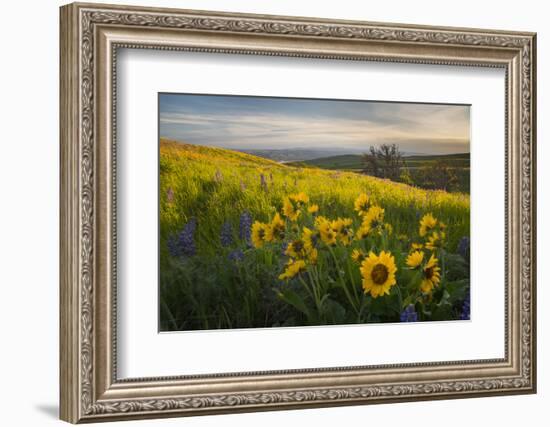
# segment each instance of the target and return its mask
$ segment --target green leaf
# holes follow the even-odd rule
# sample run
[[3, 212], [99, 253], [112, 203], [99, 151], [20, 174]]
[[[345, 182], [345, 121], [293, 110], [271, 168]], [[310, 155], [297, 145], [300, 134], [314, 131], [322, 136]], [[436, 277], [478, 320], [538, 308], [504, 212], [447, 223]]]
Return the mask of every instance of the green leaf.
[[328, 297], [324, 302], [323, 308], [327, 316], [334, 324], [338, 324], [344, 322], [346, 317], [346, 309], [340, 304], [336, 301]]
[[293, 291], [289, 289], [285, 289], [284, 291], [281, 291], [277, 294], [279, 298], [291, 305], [304, 314], [310, 319], [311, 318], [311, 314], [305, 302], [298, 294]]

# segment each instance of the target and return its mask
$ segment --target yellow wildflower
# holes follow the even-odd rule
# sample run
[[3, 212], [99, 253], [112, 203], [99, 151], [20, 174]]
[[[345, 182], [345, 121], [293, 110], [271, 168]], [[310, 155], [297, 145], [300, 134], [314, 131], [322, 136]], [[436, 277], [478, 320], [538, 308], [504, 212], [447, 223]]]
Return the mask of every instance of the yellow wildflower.
[[256, 220], [252, 226], [251, 233], [251, 237], [254, 247], [259, 248], [263, 246], [266, 241], [267, 229], [270, 228], [268, 224], [262, 223]]
[[358, 196], [354, 203], [354, 209], [358, 214], [360, 216], [366, 215], [370, 206], [370, 200], [367, 194], [363, 193]]
[[320, 236], [319, 231], [314, 231], [304, 226], [302, 238], [304, 242], [304, 246], [310, 258], [315, 258], [314, 263], [317, 259], [317, 249], [316, 249]]
[[419, 250], [423, 248], [423, 244], [419, 243], [414, 243], [414, 241], [411, 245], [411, 251]]
[[413, 269], [419, 267], [422, 262], [424, 257], [424, 253], [420, 251], [414, 251], [407, 257], [406, 262], [407, 266], [408, 266]]
[[351, 255], [352, 260], [356, 263], [359, 264], [366, 258], [366, 256], [361, 250], [355, 249], [354, 249]]
[[336, 220], [331, 222], [331, 227], [337, 234], [338, 239], [340, 240], [342, 244], [346, 246], [350, 244], [353, 236], [353, 231], [351, 227], [352, 223], [352, 220], [348, 218], [339, 218]]
[[304, 242], [300, 239], [296, 240], [292, 241], [294, 242], [289, 243], [285, 251], [285, 254], [291, 257], [296, 258], [304, 258], [307, 254]]
[[300, 193], [289, 196], [291, 197], [289, 198], [298, 204], [298, 206], [309, 203], [309, 197], [303, 192], [300, 192]]
[[395, 274], [397, 270], [394, 258], [390, 252], [381, 251], [378, 256], [374, 252], [370, 252], [368, 257], [362, 261], [360, 269], [363, 278], [362, 285], [365, 293], [370, 293], [373, 298], [376, 298], [385, 294], [389, 294], [391, 287], [396, 284]]
[[307, 250], [307, 258], [308, 260], [311, 264], [315, 264], [317, 262], [318, 256], [318, 251], [317, 249], [313, 249], [311, 250]]
[[425, 245], [426, 248], [433, 251], [442, 246], [444, 237], [445, 237], [445, 233], [441, 232], [434, 231], [428, 238], [428, 240]]
[[283, 215], [292, 221], [297, 221], [298, 218], [300, 214], [300, 210], [296, 208], [292, 202], [289, 198], [285, 198], [283, 202]]
[[294, 277], [300, 273], [306, 270], [306, 265], [305, 261], [300, 259], [296, 260], [290, 259], [286, 265], [285, 270], [279, 277], [280, 280], [286, 280], [290, 279]]
[[383, 225], [384, 213], [384, 209], [378, 206], [374, 205], [369, 208], [367, 212], [363, 217], [362, 223], [356, 235], [356, 239], [362, 239], [368, 235], [372, 231], [376, 230], [380, 233], [381, 228], [384, 224]]
[[437, 221], [434, 216], [430, 213], [429, 213], [425, 215], [424, 215], [420, 222], [419, 234], [422, 238], [423, 237], [432, 229], [437, 225]]
[[368, 226], [362, 225], [358, 228], [358, 229], [355, 234], [355, 238], [358, 240], [361, 240], [368, 236], [370, 229]]
[[285, 237], [285, 224], [279, 213], [276, 213], [270, 224], [268, 226], [266, 230], [266, 241], [281, 240]]
[[314, 204], [308, 207], [308, 212], [312, 214], [316, 214], [319, 210], [319, 206], [316, 204]]
[[319, 232], [321, 239], [325, 244], [330, 245], [336, 245], [337, 234], [332, 228], [330, 221], [323, 217], [318, 217], [315, 222], [317, 229]]
[[430, 293], [434, 287], [440, 283], [440, 269], [438, 266], [438, 259], [432, 254], [429, 260], [426, 264], [423, 269], [423, 279], [421, 283], [421, 290], [425, 293]]

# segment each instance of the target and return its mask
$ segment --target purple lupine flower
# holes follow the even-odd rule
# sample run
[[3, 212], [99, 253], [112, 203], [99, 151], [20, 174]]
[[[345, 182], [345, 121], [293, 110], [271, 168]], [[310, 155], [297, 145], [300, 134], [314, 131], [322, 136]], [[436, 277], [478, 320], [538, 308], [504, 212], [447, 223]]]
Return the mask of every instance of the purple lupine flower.
[[167, 242], [168, 249], [170, 256], [174, 257], [174, 258], [179, 256], [180, 252], [177, 238], [173, 235], [170, 235]]
[[188, 256], [192, 256], [196, 254], [196, 245], [194, 239], [194, 234], [196, 229], [197, 223], [196, 218], [191, 218], [185, 225], [180, 233], [179, 233], [177, 241], [181, 255]]
[[237, 263], [243, 261], [244, 259], [244, 254], [242, 250], [238, 249], [231, 251], [228, 255], [228, 259], [233, 262]]
[[418, 315], [415, 310], [415, 306], [413, 304], [409, 304], [401, 314], [400, 317], [400, 321], [403, 322], [417, 322], [418, 320]]
[[223, 223], [220, 234], [220, 239], [222, 246], [227, 247], [231, 245], [233, 241], [233, 236], [232, 227], [230, 222], [227, 221]]
[[196, 228], [197, 222], [195, 218], [191, 218], [184, 226], [180, 232], [175, 235], [169, 236], [167, 244], [170, 255], [174, 257], [192, 256], [196, 254], [196, 247], [194, 239], [194, 235]]
[[460, 316], [460, 320], [470, 320], [470, 297], [469, 292], [464, 301], [462, 306], [462, 310]]
[[458, 246], [457, 251], [465, 260], [468, 260], [470, 255], [470, 238], [467, 236], [465, 236], [460, 239]]
[[251, 233], [252, 219], [251, 214], [247, 211], [243, 211], [240, 217], [239, 226], [239, 238], [248, 244], [250, 244]]

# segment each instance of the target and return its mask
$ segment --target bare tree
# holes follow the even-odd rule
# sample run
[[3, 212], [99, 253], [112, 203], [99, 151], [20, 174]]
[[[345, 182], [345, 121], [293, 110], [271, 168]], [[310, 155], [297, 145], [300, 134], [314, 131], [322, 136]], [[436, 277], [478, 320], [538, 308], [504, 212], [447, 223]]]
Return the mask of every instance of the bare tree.
[[404, 165], [401, 152], [396, 144], [383, 144], [378, 147], [371, 146], [368, 153], [363, 154], [363, 160], [364, 166], [363, 173], [396, 181], [399, 181], [401, 169]]

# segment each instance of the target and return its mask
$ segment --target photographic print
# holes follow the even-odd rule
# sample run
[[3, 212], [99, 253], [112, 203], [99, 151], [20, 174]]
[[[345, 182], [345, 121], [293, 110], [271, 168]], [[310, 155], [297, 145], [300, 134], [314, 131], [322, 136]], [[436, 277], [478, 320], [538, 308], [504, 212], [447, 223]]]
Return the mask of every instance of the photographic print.
[[160, 331], [175, 331], [406, 322], [469, 320], [470, 312], [470, 105], [341, 100], [163, 93], [159, 94], [159, 199]]

